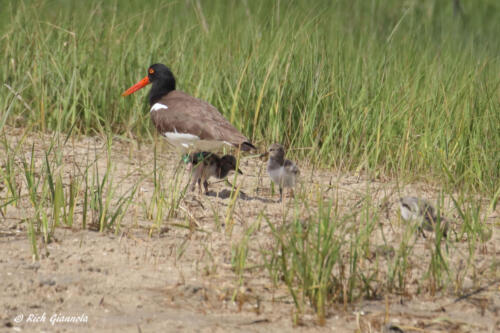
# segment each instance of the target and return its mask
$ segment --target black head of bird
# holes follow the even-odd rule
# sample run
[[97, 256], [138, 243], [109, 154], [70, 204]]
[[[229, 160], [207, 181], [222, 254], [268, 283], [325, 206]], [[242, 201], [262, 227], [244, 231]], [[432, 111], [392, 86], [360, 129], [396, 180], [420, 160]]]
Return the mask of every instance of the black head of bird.
[[162, 98], [165, 94], [171, 91], [176, 89], [176, 81], [174, 76], [170, 69], [166, 66], [162, 64], [152, 64], [148, 69], [148, 75], [146, 76], [134, 85], [125, 91], [121, 96], [127, 96], [137, 91], [150, 84], [153, 84], [149, 94], [149, 101], [150, 105], [152, 105]]
[[237, 171], [239, 174], [243, 174], [240, 169], [236, 169], [237, 163], [236, 158], [232, 155], [225, 155], [220, 159], [218, 169], [219, 169], [219, 173], [218, 178], [223, 178], [227, 176], [230, 171]]

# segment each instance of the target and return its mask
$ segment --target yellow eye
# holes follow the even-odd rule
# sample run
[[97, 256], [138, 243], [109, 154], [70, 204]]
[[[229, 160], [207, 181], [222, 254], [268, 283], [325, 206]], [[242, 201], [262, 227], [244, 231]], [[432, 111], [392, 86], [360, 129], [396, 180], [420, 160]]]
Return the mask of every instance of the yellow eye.
[[155, 73], [154, 69], [150, 68], [149, 70], [149, 74], [154, 74]]

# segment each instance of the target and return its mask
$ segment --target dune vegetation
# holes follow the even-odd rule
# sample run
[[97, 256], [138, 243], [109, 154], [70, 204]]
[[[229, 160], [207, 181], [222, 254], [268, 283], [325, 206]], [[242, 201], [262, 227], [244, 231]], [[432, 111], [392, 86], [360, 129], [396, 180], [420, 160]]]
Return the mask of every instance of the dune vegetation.
[[[142, 77], [151, 63], [165, 63], [177, 77], [177, 88], [211, 103], [262, 151], [272, 142], [282, 142], [288, 149], [287, 155], [303, 168], [304, 181], [288, 205], [276, 204], [272, 214], [256, 205], [241, 227], [238, 200], [240, 192], [259, 194], [260, 180], [246, 188], [235, 181], [225, 206], [203, 206], [214, 230], [209, 233], [227, 237], [236, 288], [230, 299], [238, 300], [240, 287], [252, 280], [252, 274], [262, 274], [276, 289], [284, 288], [294, 309], [293, 322], [300, 325], [304, 312], [313, 311], [319, 324], [325, 324], [332, 304], [350, 304], [362, 299], [381, 299], [385, 295], [445, 295], [457, 298], [498, 278], [498, 258], [483, 251], [487, 243], [498, 240], [500, 181], [500, 2], [493, 0], [470, 1], [414, 0], [257, 1], [253, 0], [103, 1], [24, 0], [1, 2], [0, 21], [0, 220], [13, 221], [23, 230], [36, 261], [45, 255], [39, 251], [56, 238], [58, 229], [93, 229], [116, 234], [143, 222], [150, 238], [167, 226], [192, 233], [204, 228], [184, 201], [189, 195], [183, 173], [175, 164], [164, 164], [160, 139], [150, 121], [145, 89], [131, 97], [120, 97], [122, 92]], [[392, 212], [389, 218], [390, 203], [408, 183], [429, 186], [438, 209], [455, 216], [454, 232], [446, 238], [439, 232], [418, 252], [415, 228], [404, 229], [392, 244], [386, 238], [388, 226], [401, 219]], [[358, 198], [348, 205], [334, 188], [339, 175], [355, 175], [369, 181], [393, 184], [391, 194], [374, 193], [370, 186], [356, 189]], [[148, 148], [148, 169], [126, 169], [114, 148], [117, 142]], [[409, 282], [413, 264], [423, 252], [427, 258], [415, 281]], [[67, 147], [79, 141], [88, 148], [79, 161]], [[251, 248], [265, 228], [268, 243]], [[152, 182], [148, 198], [141, 197], [145, 182]], [[487, 258], [485, 268], [478, 274], [478, 257]], [[467, 261], [461, 266], [453, 265], [459, 257]], [[100, 149], [88, 141], [98, 137]], [[321, 180], [313, 180], [316, 171], [322, 173]], [[251, 164], [253, 174], [259, 171], [257, 164]], [[252, 158], [244, 155], [242, 163]]]

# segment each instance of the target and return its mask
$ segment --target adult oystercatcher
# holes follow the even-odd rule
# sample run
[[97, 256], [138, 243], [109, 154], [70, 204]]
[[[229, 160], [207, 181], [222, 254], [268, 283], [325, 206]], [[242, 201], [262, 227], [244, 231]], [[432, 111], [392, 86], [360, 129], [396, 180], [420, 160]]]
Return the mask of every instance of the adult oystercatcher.
[[274, 183], [278, 184], [280, 193], [280, 202], [282, 199], [283, 187], [287, 187], [291, 188], [295, 187], [296, 179], [300, 173], [299, 169], [294, 162], [291, 161], [284, 158], [285, 156], [284, 147], [280, 144], [274, 143], [269, 148], [269, 158], [267, 166], [267, 170], [270, 177]]
[[208, 179], [212, 177], [220, 179], [225, 179], [231, 170], [242, 174], [241, 170], [237, 169], [237, 163], [236, 158], [232, 155], [225, 155], [221, 157], [214, 153], [206, 152], [199, 153], [194, 153], [189, 156], [189, 164], [192, 169], [193, 179], [191, 185], [191, 191], [193, 191], [198, 183], [200, 194], [202, 183], [205, 189], [205, 194], [208, 194]]
[[124, 92], [122, 96], [129, 95], [151, 83], [152, 87], [149, 93], [150, 115], [153, 123], [158, 131], [178, 150], [184, 153], [196, 151], [213, 151], [225, 146], [233, 146], [245, 151], [256, 149], [247, 138], [243, 135], [224, 118], [215, 107], [208, 103], [176, 89], [176, 81], [174, 75], [168, 67], [162, 64], [152, 64], [148, 70], [148, 75]]

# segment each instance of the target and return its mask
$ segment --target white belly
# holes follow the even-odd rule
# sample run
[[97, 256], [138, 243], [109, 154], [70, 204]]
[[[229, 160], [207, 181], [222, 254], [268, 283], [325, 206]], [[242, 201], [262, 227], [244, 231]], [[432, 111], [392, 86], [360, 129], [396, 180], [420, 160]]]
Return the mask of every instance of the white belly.
[[190, 151], [214, 151], [219, 149], [226, 145], [231, 146], [228, 142], [223, 141], [207, 140], [201, 140], [198, 136], [191, 134], [186, 133], [170, 132], [166, 132], [162, 134], [172, 146], [177, 150], [184, 153]]
[[275, 183], [279, 184], [283, 187], [293, 187], [295, 186], [296, 178], [295, 174], [294, 174], [290, 172], [286, 172], [285, 168], [282, 166], [280, 168], [268, 171], [271, 178]]
[[400, 203], [400, 210], [401, 216], [405, 221], [416, 220], [423, 218], [416, 212], [412, 211]]

